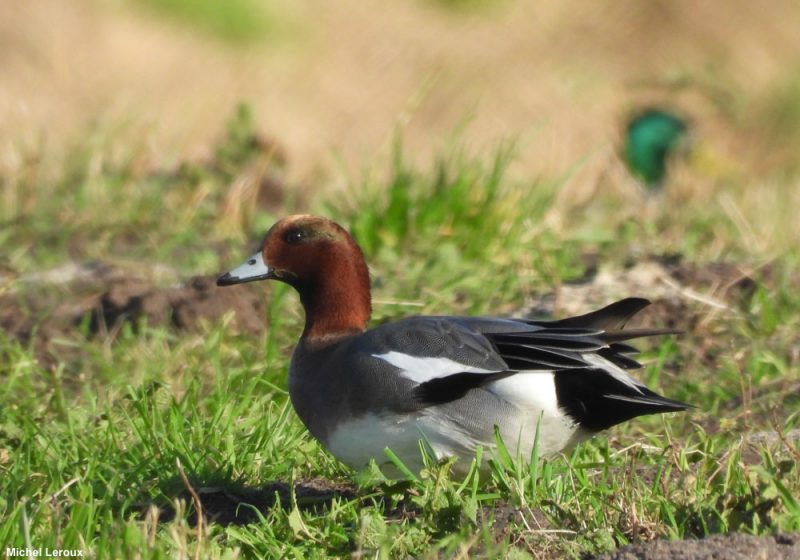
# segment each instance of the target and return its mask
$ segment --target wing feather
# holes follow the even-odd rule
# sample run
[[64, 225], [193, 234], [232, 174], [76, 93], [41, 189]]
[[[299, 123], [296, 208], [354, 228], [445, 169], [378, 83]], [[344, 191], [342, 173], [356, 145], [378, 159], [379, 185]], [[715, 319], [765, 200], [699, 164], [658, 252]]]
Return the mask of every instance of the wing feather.
[[524, 321], [482, 318], [419, 317], [395, 323], [381, 335], [379, 351], [371, 351], [372, 357], [391, 363], [403, 378], [412, 381], [410, 400], [419, 408], [447, 403], [462, 398], [468, 391], [484, 387], [490, 390], [492, 382], [527, 372], [551, 372], [560, 408], [587, 429], [602, 429], [638, 415], [686, 409], [688, 405], [662, 397], [647, 388], [628, 374], [627, 370], [639, 368], [640, 364], [628, 355], [638, 353], [636, 348], [623, 342], [637, 337], [676, 333], [671, 329], [621, 329], [631, 317], [648, 305], [649, 301], [639, 298], [629, 298], [588, 314], [558, 321]]

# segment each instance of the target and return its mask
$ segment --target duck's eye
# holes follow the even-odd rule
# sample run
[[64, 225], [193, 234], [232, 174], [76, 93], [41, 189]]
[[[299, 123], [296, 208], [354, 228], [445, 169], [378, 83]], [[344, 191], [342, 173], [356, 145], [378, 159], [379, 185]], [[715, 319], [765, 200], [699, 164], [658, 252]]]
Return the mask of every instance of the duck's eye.
[[302, 242], [307, 238], [306, 232], [300, 229], [291, 229], [284, 234], [284, 239], [286, 243], [291, 244], [297, 244]]

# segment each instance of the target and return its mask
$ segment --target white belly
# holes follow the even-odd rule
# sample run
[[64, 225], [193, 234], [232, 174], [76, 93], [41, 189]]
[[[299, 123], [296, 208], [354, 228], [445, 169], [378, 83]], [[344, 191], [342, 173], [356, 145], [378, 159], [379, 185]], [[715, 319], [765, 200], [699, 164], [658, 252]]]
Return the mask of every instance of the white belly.
[[[455, 456], [459, 458], [454, 467], [456, 473], [466, 473], [478, 447], [484, 448], [484, 457], [493, 457], [496, 448], [494, 438], [484, 435], [492, 432], [492, 411], [485, 411], [485, 421], [490, 424], [481, 439], [444, 413], [442, 407], [433, 406], [417, 413], [402, 415], [383, 415], [369, 414], [341, 424], [328, 439], [328, 448], [339, 460], [356, 469], [364, 468], [372, 458], [387, 476], [395, 476], [399, 473], [385, 452], [388, 447], [414, 474], [423, 467], [421, 440], [431, 450], [437, 459]], [[498, 423], [503, 442], [510, 453], [523, 459], [529, 458], [534, 447], [538, 423], [540, 455], [549, 455], [570, 447], [586, 435], [558, 409], [552, 374], [522, 373], [486, 385], [485, 389], [512, 405], [516, 413], [504, 416]], [[475, 411], [475, 415], [481, 415], [481, 411]]]
[[395, 476], [401, 472], [395, 467], [385, 450], [390, 449], [411, 472], [417, 473], [423, 466], [421, 443], [423, 442], [433, 453], [437, 459], [453, 456], [472, 454], [469, 437], [445, 426], [439, 425], [423, 412], [406, 415], [382, 416], [371, 414], [341, 424], [329, 438], [328, 448], [335, 457], [355, 469], [364, 468], [372, 458], [386, 475]]

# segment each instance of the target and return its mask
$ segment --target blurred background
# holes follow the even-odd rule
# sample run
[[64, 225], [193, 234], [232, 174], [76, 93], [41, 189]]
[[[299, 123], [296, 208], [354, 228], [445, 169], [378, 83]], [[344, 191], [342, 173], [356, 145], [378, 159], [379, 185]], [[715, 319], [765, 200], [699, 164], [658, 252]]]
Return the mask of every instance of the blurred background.
[[[85, 548], [91, 542], [100, 558], [203, 557], [278, 557], [361, 556], [380, 550], [387, 557], [460, 556], [475, 544], [478, 556], [504, 558], [517, 548], [537, 558], [587, 557], [632, 542], [739, 532], [758, 534], [800, 531], [800, 292], [800, 3], [796, 0], [595, 0], [591, 2], [485, 0], [0, 0], [0, 491], [0, 545]], [[371, 266], [375, 323], [414, 314], [565, 316], [585, 312], [633, 294], [654, 300], [638, 326], [676, 327], [685, 335], [647, 343], [639, 378], [662, 394], [698, 406], [691, 414], [638, 419], [580, 447], [569, 461], [553, 460], [522, 483], [515, 477], [490, 481], [494, 489], [469, 503], [461, 495], [417, 488], [410, 503], [395, 489], [371, 504], [358, 500], [351, 473], [323, 452], [289, 409], [285, 373], [305, 317], [293, 291], [276, 282], [217, 289], [214, 278], [249, 255], [274, 220], [295, 211], [324, 214], [350, 228]], [[182, 513], [190, 500], [176, 466], [199, 488], [220, 488], [216, 503], [203, 493], [203, 509], [214, 521], [205, 537]], [[295, 497], [348, 502], [343, 508], [297, 510]], [[292, 512], [276, 506], [275, 489]], [[270, 523], [248, 523], [256, 512]]]
[[797, 169], [800, 121], [800, 4], [790, 0], [776, 0], [767, 7], [743, 0], [599, 1], [578, 4], [547, 0], [529, 4], [500, 0], [417, 0], [408, 2], [208, 0], [28, 0], [0, 4], [0, 137], [7, 166], [12, 146], [39, 144], [60, 147], [85, 141], [87, 135], [101, 133], [122, 145], [134, 138], [161, 164], [209, 156], [239, 102], [250, 106], [258, 131], [281, 148], [289, 180], [313, 188], [357, 169], [387, 150], [394, 131], [401, 128], [408, 158], [424, 161], [455, 133], [478, 150], [512, 137], [522, 142], [514, 165], [526, 174], [564, 175], [577, 165], [600, 160], [592, 169], [606, 169], [609, 153], [618, 153], [627, 118], [645, 107], [664, 106], [692, 122], [695, 168], [718, 177], [748, 170], [761, 175]]

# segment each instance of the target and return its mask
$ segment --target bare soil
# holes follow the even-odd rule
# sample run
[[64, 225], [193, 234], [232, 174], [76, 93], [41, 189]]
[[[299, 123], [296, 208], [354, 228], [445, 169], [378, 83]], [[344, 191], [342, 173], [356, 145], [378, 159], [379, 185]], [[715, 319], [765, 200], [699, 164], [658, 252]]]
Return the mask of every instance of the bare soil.
[[60, 339], [71, 339], [82, 335], [114, 337], [125, 323], [137, 329], [143, 322], [150, 325], [166, 324], [181, 330], [199, 331], [206, 324], [220, 323], [227, 314], [231, 314], [231, 328], [257, 336], [264, 332], [266, 308], [262, 290], [246, 285], [217, 288], [214, 277], [199, 276], [165, 287], [149, 279], [99, 263], [80, 266], [73, 282], [61, 286], [0, 295], [0, 328], [7, 336], [24, 344], [32, 344], [37, 357], [45, 365], [62, 357], [63, 349], [57, 351], [52, 343]]
[[[621, 269], [598, 269], [589, 263], [589, 273], [579, 281], [560, 285], [556, 291], [534, 301], [516, 314], [525, 317], [563, 317], [584, 313], [625, 297], [634, 296], [646, 297], [654, 303], [633, 319], [636, 326], [660, 326], [690, 331], [703, 327], [716, 317], [737, 312], [749, 301], [759, 285], [770, 285], [772, 272], [769, 267], [755, 267], [744, 264], [725, 262], [698, 263], [686, 262], [679, 256], [641, 258]], [[591, 261], [591, 254], [586, 258]]]
[[[352, 486], [320, 479], [309, 479], [292, 485], [279, 481], [272, 481], [259, 488], [240, 488], [204, 487], [192, 488], [200, 500], [204, 522], [211, 522], [221, 525], [241, 525], [259, 522], [259, 515], [266, 516], [278, 502], [285, 509], [292, 509], [293, 496], [298, 508], [305, 510], [317, 510], [328, 506], [334, 498], [352, 499], [356, 497], [356, 489]], [[171, 505], [167, 505], [160, 509], [159, 521], [164, 522], [173, 520], [175, 512]], [[176, 497], [187, 503], [194, 503], [191, 494], [188, 489], [179, 493]], [[197, 520], [197, 513], [195, 510], [189, 520], [193, 525]], [[143, 514], [148, 508], [141, 508]]]
[[757, 537], [749, 535], [736, 533], [727, 535], [716, 535], [699, 540], [665, 541], [661, 540], [627, 546], [606, 555], [601, 556], [596, 560], [795, 560], [800, 559], [800, 534], [780, 534], [772, 536]]

